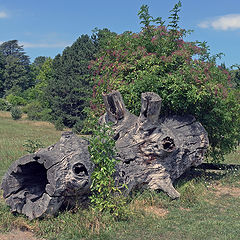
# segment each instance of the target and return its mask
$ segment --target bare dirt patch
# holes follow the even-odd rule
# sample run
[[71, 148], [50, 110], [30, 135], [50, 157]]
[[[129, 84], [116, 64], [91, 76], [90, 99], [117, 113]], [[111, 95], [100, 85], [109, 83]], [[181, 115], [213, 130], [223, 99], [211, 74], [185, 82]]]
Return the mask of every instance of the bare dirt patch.
[[[11, 232], [3, 234], [0, 233], [0, 239], [3, 240], [40, 240], [40, 238], [36, 238], [33, 233], [28, 231], [12, 230]], [[41, 238], [41, 240], [45, 240], [43, 239]]]

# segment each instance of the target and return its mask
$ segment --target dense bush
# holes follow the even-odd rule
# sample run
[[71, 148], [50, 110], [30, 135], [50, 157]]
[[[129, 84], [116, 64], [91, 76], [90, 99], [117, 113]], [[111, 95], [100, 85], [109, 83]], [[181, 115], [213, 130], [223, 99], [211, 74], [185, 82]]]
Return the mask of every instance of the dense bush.
[[44, 108], [41, 103], [37, 101], [34, 101], [30, 103], [23, 108], [23, 112], [25, 112], [30, 120], [35, 120], [50, 121], [51, 119], [50, 112], [51, 114], [51, 109], [47, 108]]
[[18, 107], [12, 107], [11, 111], [11, 115], [13, 119], [13, 120], [17, 120], [21, 118], [22, 116], [22, 112], [20, 108]]
[[10, 111], [12, 106], [9, 102], [4, 99], [0, 98], [0, 111]]
[[[217, 65], [216, 60], [217, 56], [210, 56], [208, 48], [205, 43], [195, 42], [187, 42], [182, 39], [191, 32], [178, 27], [179, 18], [178, 13], [181, 6], [180, 1], [172, 11], [169, 24], [167, 25], [159, 18], [153, 19], [148, 12], [148, 7], [144, 5], [139, 13], [141, 23], [145, 25], [140, 33], [127, 32], [115, 36], [111, 36], [103, 46], [96, 60], [91, 62], [89, 66], [95, 73], [94, 79], [95, 85], [93, 91], [93, 98], [91, 102], [92, 113], [96, 115], [101, 115], [104, 111], [102, 97], [102, 93], [109, 92], [114, 89], [118, 89], [122, 94], [127, 108], [133, 113], [138, 115], [140, 110], [140, 97], [142, 92], [151, 91], [158, 93], [163, 99], [161, 112], [161, 116], [172, 114], [192, 114], [202, 123], [208, 132], [210, 141], [210, 154], [216, 161], [222, 159], [224, 154], [228, 153], [236, 147], [238, 143], [240, 135], [240, 110], [239, 103], [237, 99], [237, 90], [232, 87], [231, 82], [231, 77], [229, 71]], [[150, 25], [151, 21], [160, 25]]]
[[27, 102], [23, 97], [15, 95], [11, 93], [11, 95], [10, 93], [7, 97], [6, 95], [6, 100], [11, 104], [14, 106], [25, 105], [27, 104]]

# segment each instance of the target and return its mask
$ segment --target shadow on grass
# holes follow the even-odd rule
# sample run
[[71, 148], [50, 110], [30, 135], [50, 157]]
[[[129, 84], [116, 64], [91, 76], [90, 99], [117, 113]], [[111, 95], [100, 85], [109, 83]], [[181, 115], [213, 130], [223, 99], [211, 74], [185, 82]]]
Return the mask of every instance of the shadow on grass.
[[174, 182], [174, 186], [176, 186], [180, 187], [184, 184], [189, 181], [195, 180], [197, 182], [207, 182], [218, 181], [222, 179], [228, 175], [229, 173], [229, 171], [222, 171], [210, 170], [194, 169], [190, 169], [181, 176]]
[[240, 176], [240, 170], [236, 168], [230, 168], [223, 170], [211, 170], [192, 168], [187, 171], [181, 176], [177, 179], [175, 180], [174, 185], [176, 187], [180, 187], [186, 183], [186, 182], [195, 181], [195, 183], [205, 183], [203, 184], [211, 183], [217, 181], [226, 182], [230, 183], [236, 181]]

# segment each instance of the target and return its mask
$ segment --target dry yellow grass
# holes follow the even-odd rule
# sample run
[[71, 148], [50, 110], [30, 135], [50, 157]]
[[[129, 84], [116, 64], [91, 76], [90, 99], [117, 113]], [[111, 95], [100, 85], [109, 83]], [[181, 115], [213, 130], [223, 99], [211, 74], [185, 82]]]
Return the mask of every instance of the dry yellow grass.
[[27, 231], [23, 231], [16, 229], [17, 230], [12, 230], [11, 232], [4, 234], [0, 234], [0, 239], [3, 240], [43, 240], [45, 239], [36, 238], [32, 232]]
[[143, 211], [144, 213], [154, 215], [158, 217], [164, 217], [168, 214], [168, 210], [158, 205], [151, 204], [150, 205], [148, 201], [144, 200], [136, 200], [132, 203], [131, 208], [134, 211]]
[[226, 195], [234, 197], [240, 197], [240, 188], [236, 187], [232, 187], [220, 185], [216, 185], [215, 187], [214, 185], [214, 193], [219, 197]]

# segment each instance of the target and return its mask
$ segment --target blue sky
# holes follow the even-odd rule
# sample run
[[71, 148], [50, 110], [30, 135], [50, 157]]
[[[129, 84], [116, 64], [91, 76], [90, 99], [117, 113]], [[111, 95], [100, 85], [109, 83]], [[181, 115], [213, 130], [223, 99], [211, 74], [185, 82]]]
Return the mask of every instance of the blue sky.
[[[179, 0], [40, 0], [0, 0], [0, 43], [6, 41], [16, 39], [23, 45], [26, 52], [32, 62], [36, 56], [48, 56], [53, 57], [62, 52], [65, 47], [72, 44], [81, 34], [91, 34], [94, 28], [108, 28], [112, 31], [119, 33], [129, 30], [135, 32], [140, 32], [140, 26], [137, 14], [142, 4], [148, 4], [150, 14], [154, 17], [162, 17], [165, 21], [169, 16], [169, 12]], [[180, 14], [180, 28], [195, 30], [187, 39], [193, 41], [197, 40], [202, 41], [207, 41], [213, 55], [222, 51], [225, 55], [221, 61], [226, 63], [227, 67], [236, 64], [240, 64], [240, 0], [182, 0], [182, 8]]]

